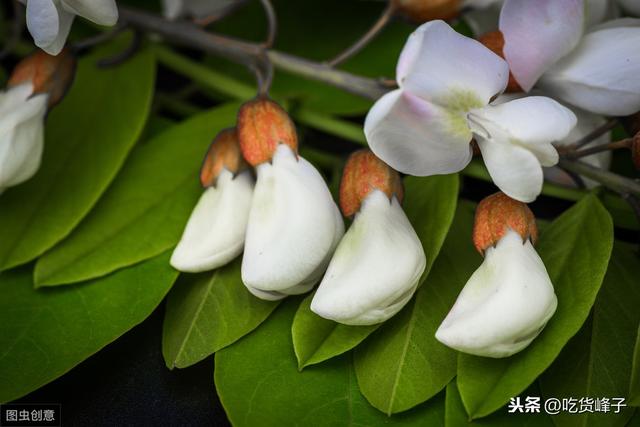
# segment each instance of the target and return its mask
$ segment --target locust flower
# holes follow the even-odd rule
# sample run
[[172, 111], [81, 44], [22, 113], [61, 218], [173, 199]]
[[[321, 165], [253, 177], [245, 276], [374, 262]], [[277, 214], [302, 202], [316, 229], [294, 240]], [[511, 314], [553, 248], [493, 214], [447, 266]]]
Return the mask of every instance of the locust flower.
[[410, 36], [399, 58], [396, 74], [399, 89], [390, 92], [377, 101], [367, 115], [364, 130], [370, 147], [375, 154], [392, 167], [401, 172], [421, 176], [458, 172], [468, 164], [472, 157], [471, 140], [477, 141], [487, 168], [495, 184], [510, 197], [525, 202], [533, 201], [541, 191], [543, 180], [542, 166], [551, 166], [557, 163], [558, 155], [551, 143], [566, 137], [577, 121], [572, 112], [552, 99], [544, 97], [529, 97], [497, 105], [489, 103], [506, 88], [509, 70], [504, 60], [477, 41], [460, 35], [442, 21], [432, 21], [421, 26]]
[[383, 322], [397, 313], [411, 299], [419, 284], [419, 280], [426, 267], [426, 258], [421, 243], [400, 204], [403, 192], [399, 174], [384, 163], [368, 150], [361, 150], [350, 157], [345, 167], [340, 190], [340, 205], [345, 216], [355, 216], [351, 226], [340, 242], [332, 258], [326, 273], [313, 298], [310, 309], [320, 316], [348, 325], [368, 325]]
[[57, 55], [63, 48], [70, 31], [71, 26], [76, 15], [83, 17], [99, 25], [110, 26], [115, 25], [118, 19], [118, 12], [115, 0], [20, 0], [26, 7], [26, 17], [27, 27], [33, 38], [36, 45], [51, 55]]
[[238, 142], [236, 128], [221, 131], [211, 144], [201, 171], [201, 182], [205, 189], [190, 217], [181, 239], [172, 255], [171, 265], [182, 272], [199, 272], [211, 270], [223, 266], [239, 255], [243, 249], [250, 207], [253, 193], [254, 181], [251, 171], [242, 156]]
[[533, 246], [537, 237], [535, 218], [527, 206], [500, 193], [485, 198], [477, 207], [474, 229], [474, 245], [484, 256], [484, 261], [467, 282], [452, 308], [436, 332], [436, 338], [449, 347], [469, 354], [497, 358], [507, 357], [524, 349], [537, 337], [556, 310], [557, 302], [553, 286], [543, 263]]
[[47, 110], [61, 100], [72, 81], [75, 67], [75, 59], [66, 51], [56, 58], [41, 51], [37, 51], [20, 62], [15, 68], [10, 77], [7, 90], [0, 92], [0, 194], [7, 188], [21, 183], [32, 177], [40, 167], [44, 143], [44, 121]]
[[533, 2], [525, 0], [506, 0], [501, 11], [499, 29], [504, 40], [503, 55], [515, 79], [524, 91], [529, 91], [536, 85], [560, 100], [596, 114], [609, 115], [628, 115], [640, 110], [640, 81], [636, 77], [640, 72], [640, 53], [636, 47], [640, 42], [640, 21], [629, 19], [616, 20], [597, 25], [592, 25], [612, 15], [609, 1], [557, 0], [542, 0]]
[[250, 210], [241, 270], [242, 280], [250, 292], [262, 299], [274, 300], [283, 298], [287, 295], [304, 293], [310, 290], [321, 278], [333, 252], [344, 232], [344, 225], [338, 209], [320, 173], [307, 161], [297, 153], [297, 136], [295, 126], [284, 110], [277, 104], [267, 99], [259, 98], [242, 105], [238, 117], [238, 134], [243, 155], [249, 164], [256, 168], [257, 180]]

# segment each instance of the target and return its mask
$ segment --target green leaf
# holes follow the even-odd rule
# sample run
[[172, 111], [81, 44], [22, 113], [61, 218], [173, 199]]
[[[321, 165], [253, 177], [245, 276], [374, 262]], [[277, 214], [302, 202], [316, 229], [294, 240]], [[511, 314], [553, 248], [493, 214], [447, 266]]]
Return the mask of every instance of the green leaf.
[[168, 265], [169, 254], [165, 253], [148, 261], [98, 280], [58, 289], [34, 290], [31, 271], [25, 268], [3, 272], [0, 276], [0, 377], [0, 402], [7, 402], [22, 396], [59, 377], [145, 319], [162, 300], [177, 277], [177, 272]]
[[577, 333], [587, 317], [602, 283], [611, 252], [613, 239], [612, 221], [608, 213], [594, 195], [588, 195], [554, 221], [541, 236], [537, 249], [544, 262], [553, 284], [558, 300], [558, 309], [543, 331], [528, 348], [509, 358], [493, 359], [461, 354], [458, 360], [458, 385], [466, 410], [472, 418], [483, 417], [493, 412], [527, 388], [553, 361], [570, 338]]
[[136, 147], [119, 175], [92, 211], [70, 236], [38, 260], [35, 270], [36, 286], [47, 286], [71, 283], [98, 277], [126, 266], [142, 261], [172, 248], [178, 242], [190, 213], [202, 193], [198, 177], [198, 172], [209, 144], [218, 131], [235, 123], [238, 104], [229, 104], [201, 114], [178, 125], [173, 126], [150, 141]]
[[470, 240], [473, 217], [473, 205], [466, 203], [460, 205], [452, 227], [432, 270], [413, 300], [394, 318], [389, 321], [356, 350], [355, 366], [361, 391], [372, 405], [388, 414], [404, 411], [432, 397], [446, 386], [456, 374], [456, 352], [435, 340], [435, 332], [480, 260]]
[[[556, 360], [541, 378], [541, 386], [545, 396], [558, 398], [603, 397], [625, 397], [629, 389], [634, 348], [640, 316], [640, 289], [637, 285], [640, 274], [638, 255], [631, 249], [619, 244], [614, 247], [607, 273], [595, 303], [592, 322], [587, 322], [576, 336], [572, 338]], [[624, 425], [631, 416], [634, 409], [625, 408], [619, 413], [586, 413], [579, 414], [561, 413], [553, 418], [558, 426], [609, 426]]]
[[80, 61], [74, 84], [62, 103], [52, 111], [47, 120], [42, 168], [31, 180], [6, 192], [0, 199], [0, 271], [31, 261], [68, 235], [94, 205], [120, 168], [143, 128], [149, 110], [154, 82], [155, 64], [152, 54], [143, 50], [121, 66], [103, 69], [97, 67], [96, 60], [104, 56], [103, 50]]
[[631, 380], [630, 386], [629, 397], [629, 405], [636, 406], [640, 406], [640, 326], [639, 326], [636, 339], [633, 361]]
[[444, 412], [442, 397], [437, 398], [408, 413], [390, 418], [371, 407], [359, 393], [350, 357], [346, 355], [331, 360], [323, 364], [309, 367], [302, 372], [298, 371], [296, 359], [292, 349], [290, 327], [299, 299], [288, 299], [256, 330], [232, 345], [215, 353], [215, 384], [223, 406], [232, 424], [237, 427], [250, 426], [268, 427], [273, 426], [377, 426], [381, 425], [428, 426], [442, 425]]
[[186, 367], [195, 364], [217, 351], [231, 344], [257, 327], [266, 319], [277, 306], [278, 302], [260, 300], [247, 291], [241, 280], [240, 274], [241, 258], [237, 258], [234, 262], [213, 272], [190, 277], [174, 286], [168, 297], [163, 329], [163, 353], [166, 364], [169, 369]]
[[310, 294], [301, 303], [294, 318], [292, 328], [293, 343], [300, 370], [307, 366], [319, 363], [346, 352], [359, 344], [368, 336], [377, 329], [380, 325], [356, 326], [344, 325], [321, 317], [312, 312], [310, 307], [314, 294]]
[[[552, 419], [545, 413], [541, 403], [540, 413], [509, 413], [506, 407], [498, 413], [492, 415], [486, 418], [472, 421], [469, 420], [460, 396], [456, 382], [452, 381], [447, 385], [446, 392], [445, 415], [445, 427], [458, 427], [477, 426], [500, 427], [553, 427]], [[538, 388], [535, 384], [526, 391], [521, 398], [521, 403], [524, 405], [528, 396], [535, 397], [540, 397], [540, 393]]]
[[[458, 193], [458, 175], [444, 175], [426, 178], [406, 177], [405, 182], [405, 191], [404, 210], [415, 229], [421, 241], [427, 257], [426, 266], [421, 282], [426, 278], [439, 252], [452, 221], [456, 206]], [[294, 346], [300, 368], [326, 360], [354, 348], [381, 325], [361, 326], [348, 326], [324, 319], [310, 311], [311, 295], [302, 302], [295, 317], [292, 329]]]

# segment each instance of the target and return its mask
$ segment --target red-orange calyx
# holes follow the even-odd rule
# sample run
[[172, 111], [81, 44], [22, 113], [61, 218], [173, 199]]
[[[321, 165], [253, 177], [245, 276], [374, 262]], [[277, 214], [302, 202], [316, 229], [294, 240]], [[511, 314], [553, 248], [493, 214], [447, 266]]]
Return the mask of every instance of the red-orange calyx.
[[45, 93], [49, 94], [48, 105], [51, 107], [59, 103], [66, 93], [72, 82], [75, 74], [76, 62], [75, 56], [66, 48], [56, 56], [50, 55], [39, 49], [28, 56], [16, 65], [8, 81], [8, 87], [12, 87], [27, 83], [33, 84], [33, 93], [38, 94]]
[[344, 216], [349, 217], [355, 214], [360, 208], [362, 202], [371, 191], [379, 190], [385, 193], [391, 199], [394, 195], [401, 203], [403, 196], [403, 187], [399, 173], [393, 169], [377, 157], [368, 149], [362, 149], [351, 154], [344, 168], [340, 188], [340, 206]]
[[[503, 34], [500, 30], [496, 30], [487, 33], [479, 37], [478, 41], [480, 41], [483, 45], [502, 58], [505, 59], [504, 50], [504, 46], [505, 42]], [[507, 86], [505, 92], [514, 93], [523, 91], [519, 84], [511, 72], [510, 72]]]
[[538, 234], [535, 217], [529, 208], [526, 204], [513, 199], [501, 192], [498, 192], [483, 199], [478, 205], [476, 209], [473, 233], [473, 241], [476, 248], [482, 255], [486, 249], [496, 245], [498, 242], [507, 232], [510, 229], [518, 233], [524, 241], [531, 238], [532, 244], [536, 242]]
[[239, 111], [237, 127], [239, 141], [243, 156], [250, 165], [255, 166], [271, 160], [278, 146], [283, 143], [288, 146], [297, 154], [298, 142], [295, 125], [285, 110], [273, 101], [265, 97], [260, 97], [243, 104]]
[[242, 155], [238, 139], [236, 128], [228, 128], [220, 132], [214, 139], [210, 146], [206, 155], [201, 169], [200, 180], [203, 187], [214, 186], [220, 173], [225, 169], [234, 174], [239, 173], [249, 168]]

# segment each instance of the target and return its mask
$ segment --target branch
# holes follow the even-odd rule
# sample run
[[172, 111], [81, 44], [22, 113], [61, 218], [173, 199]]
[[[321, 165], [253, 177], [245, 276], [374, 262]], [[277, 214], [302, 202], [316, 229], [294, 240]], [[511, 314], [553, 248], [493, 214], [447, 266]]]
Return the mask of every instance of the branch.
[[569, 171], [594, 180], [621, 194], [629, 194], [640, 198], [640, 184], [634, 180], [616, 174], [593, 166], [580, 161], [563, 158], [559, 161], [558, 166]]
[[397, 8], [396, 6], [396, 2], [390, 2], [381, 15], [371, 28], [352, 45], [333, 59], [327, 62], [327, 64], [333, 67], [341, 63], [350, 58], [359, 52], [371, 42], [387, 25], [393, 16]]
[[138, 29], [158, 34], [164, 37], [167, 42], [185, 47], [197, 49], [218, 56], [222, 56], [249, 67], [255, 67], [266, 56], [277, 68], [309, 78], [327, 83], [354, 94], [373, 100], [377, 99], [389, 90], [377, 80], [353, 75], [347, 72], [336, 70], [327, 65], [297, 57], [292, 55], [265, 48], [259, 44], [244, 41], [208, 32], [191, 23], [184, 21], [170, 21], [150, 13], [126, 7], [120, 7], [120, 19], [125, 23]]

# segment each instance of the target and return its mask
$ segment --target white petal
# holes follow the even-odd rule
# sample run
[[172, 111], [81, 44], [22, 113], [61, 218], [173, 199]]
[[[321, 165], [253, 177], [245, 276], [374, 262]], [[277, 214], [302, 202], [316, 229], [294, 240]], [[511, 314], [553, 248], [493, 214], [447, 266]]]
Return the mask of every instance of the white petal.
[[640, 1], [636, 0], [617, 0], [620, 5], [624, 10], [626, 12], [635, 16], [640, 16]]
[[605, 28], [589, 33], [572, 53], [558, 62], [550, 70], [546, 72], [540, 81], [541, 86], [556, 97], [593, 113], [605, 115], [628, 115], [640, 110], [640, 79], [636, 76], [640, 75], [640, 27], [624, 26], [625, 27]]
[[202, 195], [190, 217], [180, 241], [174, 251], [171, 260], [171, 265], [178, 270], [185, 272], [199, 272], [212, 270], [228, 263], [242, 252], [253, 192], [254, 181], [251, 173], [247, 171], [240, 174], [234, 178], [232, 173], [224, 169], [218, 177], [216, 186], [207, 188]]
[[118, 20], [118, 10], [115, 0], [61, 0], [62, 4], [68, 11], [87, 19], [99, 25], [111, 26], [116, 24]]
[[298, 293], [309, 288], [319, 277], [319, 270], [329, 257], [344, 229], [341, 218], [338, 224], [339, 212], [322, 177], [314, 167], [301, 157], [297, 158], [287, 145], [279, 145], [271, 163], [260, 164], [257, 168], [258, 177], [249, 217], [242, 268], [242, 279], [246, 286], [261, 291], [275, 291], [286, 294]]
[[11, 89], [7, 92], [0, 94], [0, 191], [23, 182], [32, 177], [40, 166], [44, 139], [44, 117], [46, 113], [48, 96], [43, 94], [26, 99], [32, 91], [31, 85], [21, 85]]
[[346, 324], [355, 325], [367, 325], [383, 322], [397, 313], [410, 299], [415, 291], [426, 264], [425, 253], [413, 228], [395, 197], [390, 201], [384, 193], [376, 190], [367, 196], [349, 229], [338, 246], [325, 275], [311, 303], [311, 310], [322, 317]]
[[502, 92], [505, 88], [508, 80], [509, 70], [504, 60], [477, 41], [459, 34], [443, 21], [437, 20], [422, 25], [410, 36], [402, 52], [397, 65], [396, 77], [400, 87], [422, 98], [457, 111], [466, 111], [486, 105], [493, 96]]
[[553, 286], [542, 261], [529, 241], [523, 244], [520, 236], [515, 232], [510, 230], [498, 243], [496, 247], [487, 249], [483, 263], [474, 273], [465, 286], [451, 310], [442, 323], [436, 333], [436, 338], [447, 346], [466, 353], [495, 358], [506, 357], [518, 352], [528, 346], [544, 327], [556, 310], [557, 302]]
[[497, 187], [511, 198], [527, 203], [535, 200], [542, 190], [543, 178], [542, 166], [536, 156], [529, 150], [519, 145], [513, 144], [500, 139], [488, 139], [477, 137], [477, 141], [481, 151], [484, 162], [493, 181]]
[[448, 112], [436, 105], [398, 89], [381, 97], [370, 110], [365, 120], [364, 131], [371, 150], [393, 168], [404, 173], [421, 176], [452, 173], [463, 169], [471, 161], [472, 153], [470, 146], [471, 134], [463, 113]]
[[52, 43], [57, 37], [59, 30], [59, 19], [57, 7], [52, 0], [28, 0], [26, 11], [26, 18], [27, 26], [37, 46], [46, 46]]
[[552, 166], [558, 162], [558, 154], [550, 143], [564, 139], [575, 126], [577, 121], [575, 114], [567, 108], [550, 98], [541, 96], [529, 96], [475, 110], [469, 116], [471, 120], [478, 121], [491, 135], [492, 139], [500, 138], [504, 134], [511, 143], [522, 146], [533, 152], [541, 163], [545, 166]]
[[529, 91], [540, 77], [549, 67], [576, 47], [583, 33], [584, 17], [584, 5], [582, 0], [506, 0], [502, 9], [500, 17], [500, 29], [504, 36], [505, 42], [503, 51], [512, 73], [519, 84], [525, 91]]

